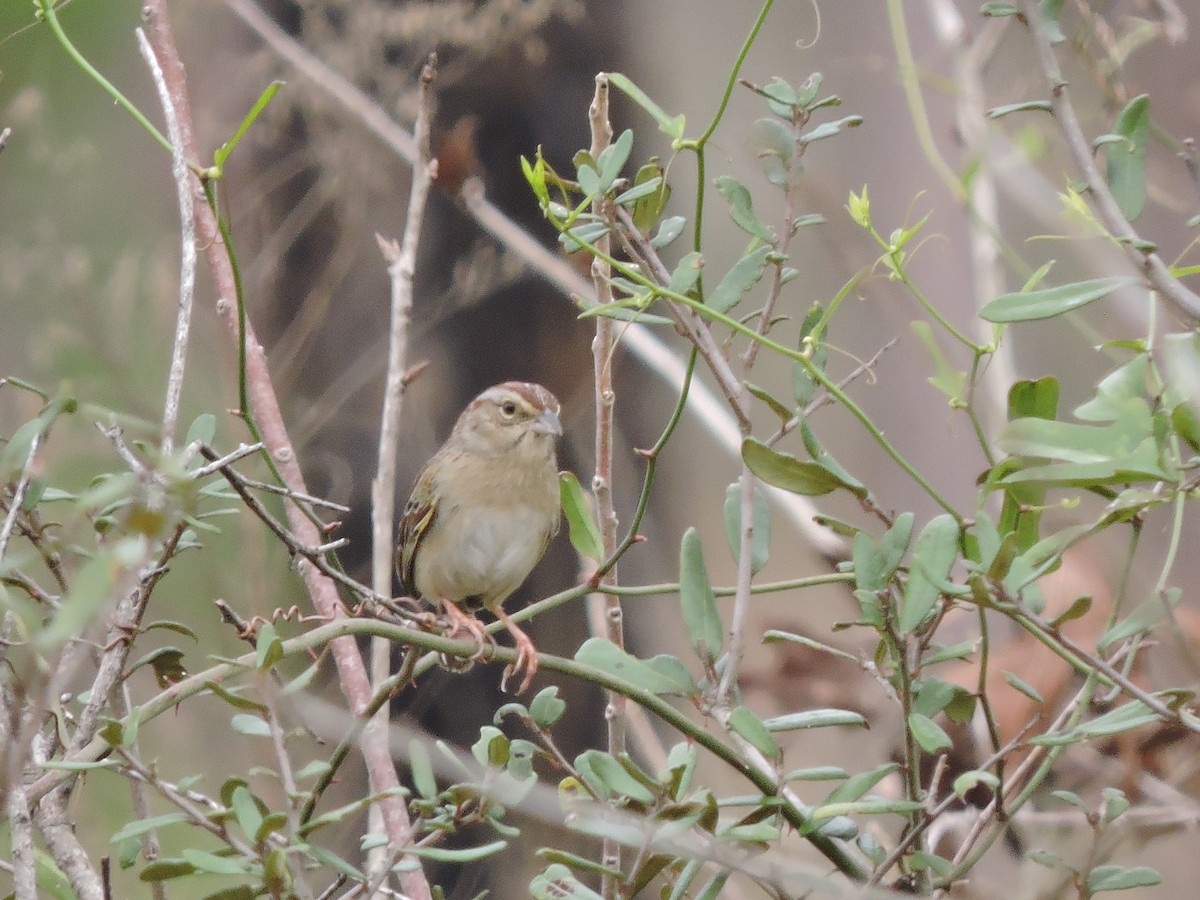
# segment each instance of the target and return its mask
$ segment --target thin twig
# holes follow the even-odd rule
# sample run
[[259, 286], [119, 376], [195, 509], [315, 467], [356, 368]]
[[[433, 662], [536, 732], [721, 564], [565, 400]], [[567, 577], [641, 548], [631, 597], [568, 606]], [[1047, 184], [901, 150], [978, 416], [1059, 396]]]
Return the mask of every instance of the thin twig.
[[[428, 194], [437, 169], [437, 162], [431, 158], [430, 132], [434, 114], [433, 82], [436, 76], [437, 55], [431, 53], [420, 76], [418, 113], [414, 128], [420, 158], [414, 163], [402, 244], [376, 237], [387, 264], [391, 287], [391, 303], [387, 375], [382, 408], [376, 479], [372, 483], [372, 506], [373, 546], [372, 585], [377, 594], [390, 597], [394, 565], [394, 519], [396, 464], [398, 452], [401, 403], [406, 383], [408, 327], [411, 319], [416, 258]], [[371, 682], [376, 689], [390, 676], [391, 644], [383, 637], [371, 641]], [[368, 871], [382, 883], [399, 848], [380, 846], [370, 851]], [[383, 729], [390, 719], [390, 705], [385, 702], [374, 716], [372, 728]], [[379, 808], [373, 805], [370, 812], [370, 829], [377, 832], [381, 826]]]
[[[221, 465], [218, 470], [247, 506], [293, 554], [309, 561], [320, 573], [350, 589], [355, 596], [369, 603], [378, 604], [387, 599], [384, 595], [380, 595], [331, 566], [324, 558], [319, 544], [314, 546], [303, 543], [297, 535], [273, 516], [251, 492], [243, 476], [229, 465]], [[201, 447], [201, 453], [208, 459], [216, 460], [216, 453], [207, 447]], [[337, 608], [341, 609], [341, 603], [339, 599]]]
[[[221, 457], [216, 458], [206, 465], [197, 468], [188, 473], [193, 480], [201, 479], [217, 472], [222, 468], [242, 458], [256, 454], [263, 449], [263, 445], [260, 441], [248, 445], [243, 443], [235, 450]], [[248, 485], [262, 489], [274, 490], [274, 492], [315, 504], [326, 502], [308, 497], [299, 498], [285, 489], [277, 486], [254, 482], [244, 479]]]
[[149, 68], [163, 108], [172, 155], [172, 176], [176, 185], [181, 227], [181, 263], [177, 318], [170, 371], [164, 405], [160, 451], [164, 457], [172, 452], [182, 389], [195, 288], [195, 273], [197, 261], [194, 208], [194, 184], [185, 158], [177, 114], [161, 68], [143, 30], [139, 27], [136, 31], [139, 50]]
[[[764, 441], [768, 446], [773, 446], [821, 408], [834, 402], [834, 398], [826, 390], [817, 395], [805, 408], [780, 426], [778, 430]], [[864, 374], [870, 377], [872, 384], [875, 378], [874, 370], [881, 357], [898, 343], [899, 337], [895, 336], [890, 339], [866, 361], [861, 363], [836, 384], [841, 391]]]
[[[265, 716], [275, 756], [280, 783], [288, 800], [286, 813], [290, 830], [295, 837], [300, 835], [298, 804], [303, 794], [298, 788], [290, 755], [286, 746], [284, 730], [280, 722], [276, 699], [277, 693], [274, 686], [263, 680], [264, 689], [261, 693], [265, 707]], [[303, 867], [294, 855], [285, 854], [292, 877], [292, 888], [301, 900], [314, 900], [315, 896], [311, 886], [304, 877]]]
[[142, 476], [147, 474], [147, 466], [133, 452], [125, 442], [123, 429], [117, 426], [108, 427], [97, 421], [94, 426], [107, 438], [111, 441], [122, 460], [135, 475]]
[[26, 459], [23, 465], [14, 490], [12, 498], [8, 503], [8, 510], [0, 529], [0, 561], [4, 558], [14, 525], [21, 510], [30, 481], [30, 476], [37, 451], [43, 434], [39, 431], [32, 438]]

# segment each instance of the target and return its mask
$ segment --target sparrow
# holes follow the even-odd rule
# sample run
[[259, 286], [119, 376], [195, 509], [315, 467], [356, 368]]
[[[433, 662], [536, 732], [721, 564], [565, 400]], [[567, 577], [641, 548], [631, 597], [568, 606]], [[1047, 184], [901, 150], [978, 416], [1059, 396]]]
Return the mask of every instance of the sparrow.
[[527, 690], [539, 666], [532, 641], [504, 610], [502, 604], [528, 576], [559, 529], [560, 507], [556, 444], [562, 434], [559, 400], [541, 384], [507, 381], [484, 391], [461, 412], [448, 439], [421, 471], [402, 514], [395, 562], [404, 591], [413, 597], [440, 604], [453, 624], [452, 635], [465, 630], [482, 643], [486, 638], [482, 623], [471, 613], [483, 608], [494, 614], [512, 634], [516, 645], [517, 660], [504, 671], [502, 690], [510, 677], [524, 673], [518, 693]]

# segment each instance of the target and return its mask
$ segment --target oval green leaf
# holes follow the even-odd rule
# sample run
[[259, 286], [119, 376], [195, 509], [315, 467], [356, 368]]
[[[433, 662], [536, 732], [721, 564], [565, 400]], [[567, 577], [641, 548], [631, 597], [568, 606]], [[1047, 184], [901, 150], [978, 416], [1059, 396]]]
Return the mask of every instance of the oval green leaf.
[[1138, 283], [1139, 279], [1127, 276], [1093, 279], [1041, 290], [1006, 294], [999, 297], [986, 304], [980, 312], [981, 318], [994, 323], [1007, 323], [1047, 319], [1080, 308], [1115, 291]]

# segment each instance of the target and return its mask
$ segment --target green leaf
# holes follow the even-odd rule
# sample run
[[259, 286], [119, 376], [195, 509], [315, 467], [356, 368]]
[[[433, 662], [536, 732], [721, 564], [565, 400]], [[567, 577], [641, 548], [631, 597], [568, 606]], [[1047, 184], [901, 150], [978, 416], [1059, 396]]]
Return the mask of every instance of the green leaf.
[[247, 787], [239, 785], [232, 792], [231, 806], [241, 831], [253, 842], [263, 823], [264, 813], [255, 797]]
[[912, 322], [910, 327], [930, 356], [934, 365], [935, 375], [929, 378], [928, 382], [951, 401], [957, 400], [963, 396], [968, 373], [952, 366], [947, 359], [939, 346], [929, 323], [922, 320]]
[[682, 140], [685, 129], [685, 117], [681, 115], [671, 117], [625, 75], [613, 72], [607, 75], [610, 84], [627, 95], [653, 118], [663, 132], [676, 141]]
[[867, 532], [858, 532], [853, 539], [852, 550], [856, 584], [859, 589], [872, 592], [882, 590], [892, 578], [909, 546], [915, 518], [912, 512], [905, 512], [897, 516], [892, 526], [877, 543]]
[[657, 157], [652, 157], [649, 162], [640, 167], [635, 177], [635, 186], [616, 199], [618, 203], [627, 202], [622, 199], [647, 184], [656, 184], [656, 190], [649, 195], [638, 195], [633, 210], [634, 225], [646, 235], [663, 213], [672, 190], [665, 179], [665, 172]]
[[633, 134], [632, 130], [627, 129], [619, 135], [617, 139], [602, 151], [597, 161], [599, 168], [599, 192], [607, 192], [619, 175], [629, 158], [633, 144]]
[[[820, 326], [826, 315], [825, 309], [818, 303], [814, 303], [806, 315], [800, 329], [799, 350], [804, 351], [811, 346], [810, 364], [818, 371], [824, 371], [828, 355], [827, 331], [823, 325], [819, 333], [816, 329]], [[802, 408], [808, 405], [814, 397], [818, 383], [807, 367], [798, 361], [793, 361], [793, 392], [798, 406]]]
[[844, 783], [833, 790], [826, 798], [823, 805], [856, 801], [862, 797], [886, 776], [899, 769], [898, 764], [889, 763], [871, 770], [854, 775]]
[[1130, 701], [1092, 720], [1081, 724], [1068, 732], [1042, 735], [1031, 739], [1030, 743], [1047, 746], [1056, 746], [1082, 742], [1098, 737], [1104, 737], [1126, 732], [1160, 721], [1160, 717], [1141, 701]]
[[282, 643], [273, 624], [268, 622], [261, 626], [258, 633], [256, 649], [256, 668], [261, 671], [270, 671], [283, 657], [284, 653]]
[[915, 683], [916, 690], [911, 710], [927, 717], [931, 717], [945, 710], [960, 694], [965, 693], [964, 688], [936, 677], [925, 677]]
[[926, 754], [934, 755], [952, 746], [952, 741], [945, 731], [933, 720], [919, 713], [913, 712], [908, 717], [908, 724], [914, 738]]
[[246, 713], [238, 713], [231, 718], [231, 725], [235, 731], [249, 736], [270, 737], [270, 728], [267, 722], [258, 716]]
[[629, 205], [641, 199], [658, 193], [663, 181], [659, 175], [647, 181], [639, 183], [623, 192], [615, 198], [613, 202], [619, 205]]
[[110, 839], [110, 843], [119, 844], [132, 837], [138, 837], [152, 830], [163, 828], [169, 825], [190, 821], [190, 817], [187, 813], [176, 812], [145, 819], [141, 819], [127, 824], [117, 831]]
[[645, 662], [623, 651], [607, 638], [593, 637], [584, 642], [575, 655], [575, 662], [593, 667], [628, 682], [638, 688], [656, 694], [689, 696], [695, 693], [695, 686], [690, 677], [685, 682], [677, 676], [671, 677]]
[[804, 781], [842, 780], [849, 777], [845, 769], [835, 766], [820, 766], [796, 770], [786, 774], [784, 781], [792, 781], [796, 780]]
[[1032, 686], [1017, 676], [1007, 671], [1003, 671], [1003, 676], [1006, 682], [1015, 689], [1030, 699], [1039, 704], [1044, 703], [1044, 699], [1040, 693]]
[[[752, 519], [753, 535], [751, 545], [751, 573], [756, 574], [766, 565], [769, 555], [770, 529], [771, 524], [769, 504], [763, 492], [756, 486], [754, 490]], [[727, 537], [732, 557], [735, 562], [740, 558], [741, 538], [741, 482], [737, 481], [728, 486], [723, 511]]]
[[779, 716], [768, 719], [763, 722], [768, 731], [774, 732], [815, 728], [850, 726], [869, 727], [866, 718], [859, 713], [847, 710], [835, 709], [813, 709]]
[[409, 742], [409, 756], [408, 760], [414, 787], [420, 797], [429, 800], [436, 798], [438, 794], [436, 782], [429, 754], [424, 742], [418, 739], [414, 739]]
[[557, 696], [558, 692], [558, 686], [550, 686], [541, 690], [530, 703], [529, 708], [530, 716], [539, 728], [548, 728], [557, 722], [566, 711], [566, 703]]
[[197, 870], [216, 874], [231, 875], [243, 875], [250, 873], [250, 865], [248, 861], [238, 857], [226, 857], [190, 848], [186, 848], [181, 853], [182, 858]]
[[493, 726], [487, 725], [480, 728], [480, 738], [471, 746], [471, 751], [476, 760], [482, 765], [498, 768], [504, 767], [507, 763], [509, 758], [509, 740], [503, 732]]
[[242, 688], [231, 690], [216, 682], [207, 682], [206, 687], [215, 695], [237, 709], [248, 712], [253, 712], [265, 714], [268, 708], [264, 703], [240, 695], [235, 691]]
[[1032, 381], [1026, 380], [1016, 382], [1010, 389], [1007, 402], [1009, 420], [1027, 417], [1034, 417], [1052, 420], [1056, 418], [1059, 398], [1059, 382], [1051, 376]]
[[769, 730], [761, 719], [745, 706], [738, 706], [730, 715], [728, 721], [728, 727], [769, 758], [776, 759], [781, 755], [781, 749]]
[[1134, 636], [1146, 633], [1165, 620], [1182, 598], [1182, 591], [1178, 588], [1173, 588], [1140, 604], [1126, 618], [1113, 624], [1097, 641], [1097, 649], [1105, 653], [1114, 645]]
[[575, 475], [570, 472], [565, 471], [559, 473], [560, 489], [560, 500], [567, 522], [571, 543], [578, 553], [586, 558], [601, 562], [604, 558], [603, 546], [599, 528], [587, 496]]
[[270, 83], [260, 96], [242, 121], [230, 140], [223, 144], [214, 153], [214, 166], [219, 170], [223, 169], [225, 162], [249, 129], [285, 82], [277, 80]]
[[20, 472], [26, 465], [36, 436], [48, 431], [53, 422], [62, 414], [74, 412], [77, 408], [77, 401], [73, 398], [60, 394], [47, 404], [34, 419], [24, 423], [14, 432], [0, 451], [0, 482], [7, 481], [10, 475]]
[[1145, 173], [1144, 169], [1150, 123], [1149, 109], [1150, 99], [1148, 94], [1143, 94], [1131, 99], [1118, 116], [1113, 130], [1122, 140], [1105, 145], [1107, 160], [1107, 181], [1111, 192], [1126, 219], [1133, 221], [1141, 214], [1145, 199]]
[[1130, 808], [1131, 804], [1123, 791], [1114, 787], [1104, 787], [1101, 792], [1104, 798], [1103, 811], [1103, 818], [1106, 823], [1110, 823], [1122, 815]]
[[422, 858], [440, 862], [466, 863], [477, 861], [496, 854], [507, 848], [509, 842], [502, 840], [486, 844], [458, 849], [439, 846], [430, 846], [410, 845], [405, 848], [405, 853]]
[[203, 413], [194, 419], [189, 427], [185, 441], [185, 446], [197, 441], [211, 445], [214, 440], [216, 432], [216, 417], [210, 413]]
[[829, 493], [840, 487], [849, 487], [827, 469], [818, 463], [801, 461], [790, 455], [779, 452], [752, 437], [746, 437], [742, 445], [742, 457], [749, 468], [757, 477], [766, 483], [793, 493], [809, 496], [817, 496]]
[[983, 319], [996, 323], [1006, 323], [1046, 319], [1080, 308], [1123, 288], [1138, 284], [1140, 279], [1129, 277], [1109, 277], [1089, 280], [1041, 290], [1007, 294], [988, 302], [979, 313]]
[[1148, 381], [1150, 374], [1150, 362], [1147, 354], [1138, 354], [1128, 362], [1118, 367], [1102, 379], [1093, 398], [1076, 408], [1074, 412], [1076, 417], [1086, 422], [1111, 422], [1120, 419], [1130, 407], [1130, 401], [1145, 401], [1149, 400]]
[[778, 186], [786, 186], [793, 152], [793, 135], [790, 127], [778, 118], [763, 118], [757, 120], [752, 124], [748, 140], [751, 148], [760, 162], [769, 181]]
[[1015, 456], [1040, 457], [1076, 464], [1076, 468], [1056, 466], [1020, 469], [1004, 477], [1000, 483], [1009, 484], [1032, 479], [1065, 481], [1125, 482], [1143, 478], [1167, 480], [1173, 476], [1163, 466], [1151, 411], [1145, 401], [1130, 401], [1120, 419], [1108, 426], [1093, 426], [1031, 418], [1016, 419], [1006, 425], [995, 442], [999, 448]]
[[785, 406], [765, 389], [748, 381], [745, 386], [751, 395], [762, 402], [783, 422], [787, 422], [792, 419], [794, 411]]
[[659, 226], [659, 230], [649, 243], [656, 249], [661, 249], [672, 243], [682, 232], [687, 220], [680, 216], [672, 216], [663, 220]]
[[799, 142], [805, 145], [837, 135], [845, 128], [854, 128], [860, 126], [864, 121], [861, 115], [851, 115], [837, 120], [823, 123], [802, 135]]
[[1052, 108], [1049, 101], [1041, 100], [1033, 100], [998, 106], [988, 110], [986, 114], [989, 119], [997, 119], [1015, 112], [1028, 111], [1050, 112]]
[[716, 179], [717, 188], [730, 204], [730, 216], [737, 225], [751, 235], [769, 244], [773, 244], [776, 238], [773, 230], [760, 220], [754, 212], [752, 198], [747, 188], [732, 176], [724, 175]]
[[704, 260], [700, 253], [693, 251], [685, 255], [680, 261], [672, 273], [668, 289], [676, 294], [685, 295], [694, 288], [699, 279]]
[[643, 783], [628, 772], [614, 756], [599, 750], [593, 749], [586, 751], [575, 759], [576, 769], [585, 774], [585, 781], [602, 796], [610, 796], [614, 794], [642, 803], [652, 803], [656, 797]]
[[773, 252], [773, 247], [762, 245], [743, 256], [726, 274], [716, 288], [705, 300], [706, 305], [717, 312], [726, 313], [735, 307], [750, 288], [761, 279], [769, 254]]
[[578, 881], [567, 867], [556, 862], [529, 883], [529, 891], [534, 900], [603, 900], [602, 895], [588, 888]]
[[722, 649], [723, 641], [723, 626], [716, 604], [703, 556], [703, 550], [697, 530], [693, 527], [688, 529], [682, 537], [680, 557], [680, 595], [683, 619], [693, 647], [700, 658], [710, 664], [714, 662]]
[[960, 774], [953, 782], [954, 793], [961, 799], [978, 784], [985, 784], [994, 791], [1000, 786], [1000, 780], [996, 775], [990, 772], [978, 770], [973, 770]]
[[954, 518], [948, 514], [942, 514], [929, 522], [917, 539], [913, 553], [909, 576], [900, 605], [898, 626], [902, 633], [908, 633], [915, 629], [932, 613], [941, 590], [939, 586], [947, 577], [958, 554], [960, 530]]
[[1137, 867], [1129, 868], [1113, 865], [1098, 865], [1088, 873], [1087, 886], [1090, 892], [1115, 891], [1160, 884], [1163, 879], [1155, 869], [1147, 867]]
[[139, 873], [139, 880], [146, 882], [159, 882], [190, 875], [196, 873], [196, 867], [182, 859], [171, 858], [157, 860], [147, 864]]
[[1050, 623], [1050, 627], [1056, 629], [1069, 622], [1083, 617], [1091, 610], [1092, 604], [1092, 597], [1088, 596], [1080, 596], [1066, 610], [1054, 618]]
[[163, 647], [155, 650], [143, 657], [127, 670], [131, 673], [146, 665], [151, 666], [160, 689], [165, 689], [187, 677], [188, 673], [186, 668], [183, 664], [183, 652], [175, 647]]

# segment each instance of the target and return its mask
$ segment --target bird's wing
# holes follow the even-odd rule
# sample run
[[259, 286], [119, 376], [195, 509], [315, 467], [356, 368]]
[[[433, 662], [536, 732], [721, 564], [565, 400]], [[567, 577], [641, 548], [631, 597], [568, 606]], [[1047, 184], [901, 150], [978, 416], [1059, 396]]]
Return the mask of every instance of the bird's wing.
[[415, 581], [415, 560], [417, 551], [422, 539], [435, 520], [437, 504], [430, 467], [421, 474], [405, 507], [399, 525], [399, 536], [396, 557], [396, 566], [402, 586], [406, 594], [415, 598], [419, 597]]

